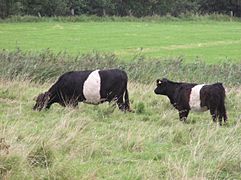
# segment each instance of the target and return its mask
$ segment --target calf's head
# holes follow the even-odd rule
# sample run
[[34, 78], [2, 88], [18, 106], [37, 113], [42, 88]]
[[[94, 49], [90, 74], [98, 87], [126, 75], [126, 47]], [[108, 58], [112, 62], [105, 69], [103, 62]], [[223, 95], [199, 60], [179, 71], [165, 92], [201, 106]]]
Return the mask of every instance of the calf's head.
[[50, 93], [48, 92], [43, 93], [39, 94], [37, 98], [36, 97], [36, 102], [33, 108], [33, 110], [41, 111], [42, 109], [46, 108], [47, 105], [50, 98]]
[[161, 79], [157, 79], [156, 82], [157, 87], [156, 87], [154, 91], [156, 93], [154, 94], [166, 95], [167, 91], [168, 83], [169, 80], [165, 78]]

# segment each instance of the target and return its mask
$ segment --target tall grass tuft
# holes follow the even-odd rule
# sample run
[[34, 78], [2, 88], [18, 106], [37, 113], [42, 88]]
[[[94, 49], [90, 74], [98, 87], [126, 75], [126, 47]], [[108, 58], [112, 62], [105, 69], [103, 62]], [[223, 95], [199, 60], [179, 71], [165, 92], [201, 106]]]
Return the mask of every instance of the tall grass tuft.
[[40, 146], [38, 147], [37, 147], [28, 154], [27, 159], [29, 163], [32, 167], [39, 167], [46, 168], [50, 167], [53, 163], [54, 156], [52, 150], [42, 142]]

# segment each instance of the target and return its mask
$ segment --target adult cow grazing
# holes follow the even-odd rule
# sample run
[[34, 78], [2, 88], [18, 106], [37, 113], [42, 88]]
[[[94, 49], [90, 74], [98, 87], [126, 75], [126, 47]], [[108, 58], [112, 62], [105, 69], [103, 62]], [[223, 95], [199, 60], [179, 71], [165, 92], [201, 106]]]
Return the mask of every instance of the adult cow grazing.
[[113, 100], [115, 100], [120, 110], [125, 111], [130, 111], [129, 99], [128, 95], [127, 84], [128, 78], [126, 72], [118, 69], [112, 69], [108, 70], [104, 70], [84, 71], [74, 71], [68, 72], [59, 77], [56, 83], [46, 92], [40, 94], [37, 98], [36, 103], [32, 109], [40, 111], [43, 109], [48, 108], [54, 103], [58, 103], [63, 106], [69, 106], [76, 107], [78, 104], [78, 102], [83, 102], [93, 104], [97, 104], [105, 102], [110, 102]]
[[220, 126], [222, 123], [222, 117], [226, 123], [227, 119], [226, 111], [224, 102], [225, 98], [225, 89], [221, 83], [217, 83], [208, 85], [202, 84], [186, 83], [174, 82], [164, 78], [162, 79], [157, 79], [156, 84], [157, 82], [157, 88], [153, 91], [157, 94], [164, 95], [169, 98], [170, 102], [179, 112], [179, 116], [180, 120], [184, 120], [185, 121], [188, 116], [190, 110], [199, 111], [205, 111], [209, 109], [213, 120], [215, 123], [218, 116]]

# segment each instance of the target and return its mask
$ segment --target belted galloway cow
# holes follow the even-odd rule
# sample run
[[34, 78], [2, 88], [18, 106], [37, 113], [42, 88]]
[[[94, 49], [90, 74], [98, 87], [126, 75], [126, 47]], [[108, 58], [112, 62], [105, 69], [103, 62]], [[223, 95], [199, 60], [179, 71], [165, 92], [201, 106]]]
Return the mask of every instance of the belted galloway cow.
[[83, 71], [74, 71], [68, 72], [59, 77], [56, 83], [46, 92], [39, 94], [36, 100], [36, 103], [32, 109], [40, 111], [43, 109], [48, 108], [54, 103], [58, 103], [63, 106], [69, 106], [76, 107], [78, 104], [78, 102], [81, 102], [93, 104], [97, 104], [105, 102], [111, 102], [113, 99], [117, 104], [120, 110], [125, 111], [130, 111], [129, 99], [128, 95], [127, 84], [128, 79], [127, 75], [124, 71], [117, 69], [110, 69], [108, 70], [99, 70], [89, 71], [91, 70]]
[[220, 126], [222, 123], [222, 118], [226, 123], [227, 119], [225, 104], [225, 90], [222, 83], [209, 84], [210, 85], [202, 84], [175, 82], [171, 81], [165, 78], [162, 79], [157, 79], [156, 82], [157, 88], [153, 91], [159, 95], [164, 95], [168, 97], [171, 103], [179, 112], [179, 116], [180, 120], [184, 120], [185, 121], [188, 116], [190, 110], [199, 111], [204, 111], [209, 110], [215, 123], [218, 116]]

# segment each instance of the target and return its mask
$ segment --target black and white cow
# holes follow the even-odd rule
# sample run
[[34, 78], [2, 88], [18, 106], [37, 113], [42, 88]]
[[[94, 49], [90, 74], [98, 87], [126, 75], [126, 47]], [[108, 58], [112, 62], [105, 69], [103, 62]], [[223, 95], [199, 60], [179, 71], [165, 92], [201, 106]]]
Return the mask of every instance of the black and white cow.
[[214, 122], [216, 122], [216, 119], [218, 116], [220, 125], [222, 125], [222, 117], [226, 123], [227, 119], [226, 111], [224, 102], [225, 100], [225, 90], [222, 84], [218, 83], [208, 85], [204, 84], [184, 83], [174, 82], [164, 78], [165, 79], [159, 79], [156, 81], [157, 85], [156, 89], [153, 91], [157, 94], [164, 95], [168, 97], [172, 105], [179, 111], [179, 115], [180, 119], [185, 121], [188, 115], [190, 110], [199, 111], [205, 111], [209, 109], [212, 116]]
[[78, 102], [83, 102], [93, 104], [97, 104], [105, 102], [111, 102], [113, 99], [117, 104], [120, 110], [126, 111], [130, 111], [128, 92], [127, 88], [127, 84], [128, 78], [126, 72], [118, 69], [112, 69], [108, 70], [104, 70], [84, 71], [74, 71], [68, 72], [59, 77], [56, 83], [46, 92], [39, 95], [36, 100], [36, 103], [32, 109], [40, 111], [43, 109], [48, 108], [54, 103], [58, 103], [63, 106], [71, 106], [76, 107], [78, 104]]

